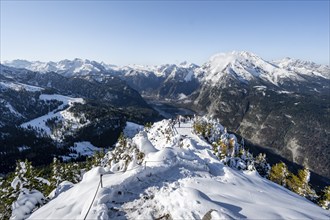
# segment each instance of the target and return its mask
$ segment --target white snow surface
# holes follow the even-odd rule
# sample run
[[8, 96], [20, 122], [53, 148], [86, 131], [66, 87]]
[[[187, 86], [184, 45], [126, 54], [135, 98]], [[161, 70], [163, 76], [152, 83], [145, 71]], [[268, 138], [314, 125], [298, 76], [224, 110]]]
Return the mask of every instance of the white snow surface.
[[[36, 129], [40, 129], [44, 131], [47, 135], [54, 139], [58, 138], [53, 134], [48, 126], [46, 126], [46, 121], [53, 118], [57, 117], [59, 120], [63, 120], [70, 121], [75, 125], [71, 126], [74, 128], [81, 126], [78, 122], [79, 120], [74, 117], [71, 112], [67, 111], [73, 104], [74, 103], [84, 103], [84, 100], [81, 98], [74, 98], [66, 96], [55, 94], [50, 95], [48, 94], [41, 94], [38, 99], [45, 100], [56, 100], [64, 102], [56, 109], [43, 116], [36, 118], [28, 122], [22, 124], [21, 127], [26, 128], [29, 126]], [[67, 108], [65, 107], [70, 106]]]
[[75, 141], [74, 146], [70, 147], [70, 149], [75, 151], [78, 153], [76, 154], [71, 153], [70, 156], [74, 157], [75, 158], [79, 156], [77, 155], [86, 156], [93, 156], [96, 151], [100, 151], [102, 149], [94, 146], [94, 145], [87, 141], [83, 141], [81, 142], [76, 142]]
[[35, 92], [44, 90], [43, 89], [43, 88], [35, 86], [25, 84], [16, 82], [0, 82], [0, 88], [8, 88], [17, 91], [25, 90], [31, 92]]
[[[144, 163], [134, 167], [129, 164], [126, 172], [111, 172], [109, 167], [96, 167], [89, 171], [83, 176], [83, 180], [58, 196], [32, 214], [29, 219], [82, 219], [86, 216], [89, 219], [152, 219], [169, 216], [173, 219], [201, 219], [207, 214], [215, 219], [330, 219], [330, 213], [302, 197], [266, 179], [262, 178], [254, 171], [244, 172], [232, 169], [221, 163], [212, 153], [211, 146], [191, 132], [192, 123], [182, 123], [180, 128], [176, 127], [176, 132], [170, 129], [169, 121], [164, 120], [154, 124], [152, 128], [139, 134], [133, 139], [139, 147], [145, 154]], [[100, 175], [103, 174], [103, 188], [100, 187]], [[137, 164], [133, 160], [130, 164]]]
[[25, 219], [30, 215], [26, 213], [29, 213], [34, 210], [36, 205], [39, 204], [43, 204], [44, 197], [41, 192], [37, 191], [39, 190], [34, 190], [30, 191], [27, 189], [23, 189], [23, 190], [19, 195], [17, 199], [12, 205], [12, 215], [10, 219]]
[[131, 122], [126, 122], [126, 125], [123, 131], [123, 132], [126, 137], [133, 138], [138, 132], [143, 130], [144, 126]]

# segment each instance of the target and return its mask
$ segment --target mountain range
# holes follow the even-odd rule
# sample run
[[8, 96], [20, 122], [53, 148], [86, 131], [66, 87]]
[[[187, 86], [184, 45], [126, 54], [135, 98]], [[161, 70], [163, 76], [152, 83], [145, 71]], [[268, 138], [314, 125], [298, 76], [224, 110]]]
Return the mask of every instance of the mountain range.
[[[136, 107], [142, 109], [138, 118], [142, 119], [146, 115], [151, 118], [157, 115], [149, 104], [155, 102], [191, 110], [198, 114], [207, 114], [219, 118], [224, 126], [230, 131], [241, 136], [253, 145], [257, 145], [263, 149], [282, 156], [286, 160], [302, 165], [308, 166], [312, 171], [330, 179], [330, 148], [329, 144], [330, 126], [330, 71], [329, 66], [290, 58], [274, 61], [267, 61], [250, 52], [235, 52], [216, 54], [200, 66], [185, 62], [178, 64], [169, 64], [154, 66], [132, 65], [120, 66], [82, 59], [64, 60], [57, 62], [46, 62], [19, 60], [3, 62], [1, 66], [1, 86], [7, 88], [10, 83], [40, 87], [53, 93], [82, 98], [95, 102], [103, 104], [107, 102], [117, 109], [131, 109], [132, 116]], [[2, 107], [10, 115], [24, 115], [24, 110], [18, 111], [13, 101], [8, 101], [8, 97], [2, 97]], [[19, 119], [20, 124], [29, 120]], [[9, 104], [16, 109], [14, 114]]]

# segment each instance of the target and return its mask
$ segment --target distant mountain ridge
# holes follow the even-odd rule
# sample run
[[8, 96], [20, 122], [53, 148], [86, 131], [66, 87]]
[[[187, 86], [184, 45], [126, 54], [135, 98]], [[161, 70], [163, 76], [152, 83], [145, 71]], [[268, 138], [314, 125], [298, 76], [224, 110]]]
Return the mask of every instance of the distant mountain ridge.
[[[127, 85], [137, 91], [145, 98], [168, 103], [176, 106], [190, 109], [198, 113], [211, 115], [219, 118], [228, 129], [237, 133], [253, 143], [269, 148], [289, 160], [301, 165], [306, 164], [315, 172], [330, 178], [330, 147], [329, 143], [330, 125], [330, 69], [328, 65], [321, 65], [313, 62], [287, 58], [276, 61], [268, 61], [250, 52], [240, 51], [215, 54], [206, 62], [200, 66], [188, 63], [151, 66], [132, 65], [121, 67], [93, 61], [79, 59], [45, 63], [24, 61], [5, 62], [4, 65], [27, 69], [13, 70], [13, 73], [20, 75], [20, 71], [24, 72], [28, 69], [45, 73], [51, 70], [62, 76], [61, 79], [69, 78], [68, 82], [73, 82], [76, 78], [99, 83], [103, 85], [111, 81], [111, 77], [119, 78], [127, 83]], [[43, 81], [43, 87], [53, 80]], [[39, 78], [48, 78], [40, 73]], [[319, 160], [324, 161], [320, 165]], [[60, 88], [61, 83], [57, 81]]]
[[[56, 62], [51, 61], [47, 62], [21, 60], [5, 61], [1, 64], [11, 67], [22, 68], [43, 73], [50, 72], [56, 72], [65, 76], [84, 75], [91, 73], [99, 73], [119, 71], [122, 72], [130, 72], [134, 71], [147, 74], [152, 72], [159, 77], [167, 77], [173, 72], [175, 68], [180, 69], [198, 69], [197, 72], [201, 72], [208, 67], [212, 70], [203, 80], [214, 80], [219, 78], [219, 76], [215, 77], [214, 73], [239, 70], [239, 69], [244, 70], [244, 73], [240, 73], [239, 77], [245, 80], [249, 80], [253, 77], [251, 76], [265, 78], [276, 83], [275, 78], [294, 77], [294, 74], [299, 74], [313, 76], [313, 75], [320, 76], [327, 79], [330, 79], [330, 70], [328, 65], [317, 64], [313, 62], [294, 59], [287, 57], [280, 60], [272, 61], [267, 61], [256, 55], [250, 52], [242, 51], [231, 51], [233, 52], [215, 54], [206, 62], [200, 67], [198, 65], [191, 63], [183, 62], [179, 64], [152, 65], [136, 65], [118, 66], [90, 60], [76, 58], [72, 60], [67, 59]], [[261, 70], [268, 70], [268, 74], [272, 72], [273, 76], [264, 74], [267, 72]]]

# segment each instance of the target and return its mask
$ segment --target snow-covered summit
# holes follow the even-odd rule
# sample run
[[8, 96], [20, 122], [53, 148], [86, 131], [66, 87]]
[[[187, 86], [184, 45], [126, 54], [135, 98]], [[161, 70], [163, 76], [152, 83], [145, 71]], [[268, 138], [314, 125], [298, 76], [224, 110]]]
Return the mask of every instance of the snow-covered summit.
[[201, 70], [198, 74], [202, 81], [209, 81], [215, 84], [220, 82], [224, 77], [229, 76], [233, 77], [243, 82], [247, 82], [254, 79], [261, 79], [272, 83], [277, 85], [280, 80], [284, 78], [298, 78], [295, 74], [286, 70], [282, 69], [275, 65], [250, 52], [242, 51], [234, 51], [232, 52], [215, 54], [202, 66]]

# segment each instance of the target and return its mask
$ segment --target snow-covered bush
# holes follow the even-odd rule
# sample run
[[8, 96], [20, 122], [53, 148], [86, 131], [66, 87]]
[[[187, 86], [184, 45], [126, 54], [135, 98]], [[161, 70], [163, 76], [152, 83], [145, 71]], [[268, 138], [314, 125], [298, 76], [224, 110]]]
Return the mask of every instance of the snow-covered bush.
[[202, 137], [211, 144], [212, 144], [214, 153], [224, 164], [236, 169], [243, 170], [255, 170], [257, 165], [257, 171], [263, 176], [268, 173], [267, 169], [269, 166], [264, 157], [264, 161], [254, 159], [252, 154], [245, 148], [243, 138], [241, 143], [239, 143], [235, 135], [227, 133], [227, 130], [220, 123], [218, 119], [214, 119], [206, 117], [197, 117], [194, 119], [193, 130], [194, 132]]
[[105, 165], [110, 166], [111, 170], [116, 171], [123, 171], [127, 170], [128, 166], [130, 163], [134, 163], [138, 165], [141, 165], [143, 161], [144, 157], [144, 153], [141, 151], [139, 149], [132, 139], [124, 137], [124, 135], [120, 135], [118, 141], [115, 146], [114, 150], [113, 150], [109, 152], [105, 155], [102, 163]]

